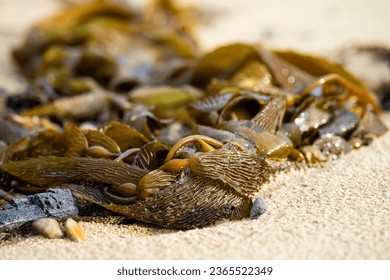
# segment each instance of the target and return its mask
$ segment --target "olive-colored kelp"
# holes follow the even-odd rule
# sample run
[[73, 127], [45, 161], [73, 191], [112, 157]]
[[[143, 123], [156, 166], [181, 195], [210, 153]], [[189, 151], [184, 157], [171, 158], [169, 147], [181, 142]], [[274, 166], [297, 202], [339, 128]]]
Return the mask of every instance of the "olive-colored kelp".
[[22, 45], [13, 51], [14, 60], [29, 83], [25, 93], [5, 95], [0, 119], [1, 135], [1, 157], [0, 184], [7, 199], [17, 193], [32, 193], [56, 187], [69, 189], [81, 203], [98, 205], [115, 213], [163, 227], [185, 229], [210, 225], [220, 220], [249, 218], [255, 194], [277, 173], [291, 166], [316, 164], [333, 159], [371, 142], [387, 130], [378, 117], [380, 109], [375, 96], [358, 80], [340, 66], [325, 59], [291, 51], [272, 50], [262, 46], [239, 43], [223, 46], [202, 55], [192, 34], [193, 22], [190, 10], [178, 7], [172, 0], [153, 0], [143, 13], [120, 1], [96, 0], [86, 4], [74, 5], [53, 18], [41, 22], [32, 28]]

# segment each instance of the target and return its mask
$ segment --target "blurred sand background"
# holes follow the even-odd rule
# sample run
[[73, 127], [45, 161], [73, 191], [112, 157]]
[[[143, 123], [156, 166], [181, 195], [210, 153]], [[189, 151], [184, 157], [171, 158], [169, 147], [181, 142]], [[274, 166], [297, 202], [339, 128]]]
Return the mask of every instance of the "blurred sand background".
[[[260, 195], [266, 198], [269, 210], [257, 220], [251, 221], [226, 222], [209, 228], [184, 231], [171, 231], [158, 229], [140, 224], [126, 225], [116, 225], [88, 222], [82, 222], [88, 236], [87, 242], [75, 243], [68, 240], [51, 240], [38, 236], [19, 238], [5, 244], [0, 244], [0, 259], [390, 259], [390, 132], [371, 145], [352, 152], [333, 162], [328, 162], [325, 166], [301, 170], [295, 170], [279, 176], [265, 187]], [[390, 2], [386, 0], [354, 0], [340, 1], [334, 0], [320, 1], [300, 0], [290, 1], [240, 0], [188, 1], [182, 0], [181, 3], [195, 3], [209, 16], [202, 19], [202, 24], [197, 31], [201, 45], [206, 50], [225, 43], [240, 41], [263, 44], [277, 48], [288, 48], [331, 57], [335, 50], [341, 47], [357, 43], [390, 45], [389, 18]], [[60, 2], [52, 0], [0, 0], [0, 87], [19, 86], [12, 77], [13, 69], [8, 57], [10, 48], [19, 42], [30, 25], [38, 19], [51, 13], [60, 7]], [[383, 114], [383, 119], [390, 128], [390, 113]], [[136, 1], [140, 6], [145, 1]]]

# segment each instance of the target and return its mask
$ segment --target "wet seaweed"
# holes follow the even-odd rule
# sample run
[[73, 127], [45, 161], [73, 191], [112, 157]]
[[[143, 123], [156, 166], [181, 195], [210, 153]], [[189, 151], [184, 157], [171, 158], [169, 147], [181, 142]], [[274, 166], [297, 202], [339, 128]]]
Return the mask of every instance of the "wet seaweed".
[[372, 141], [388, 131], [378, 116], [380, 109], [375, 96], [356, 78], [339, 65], [323, 58], [291, 51], [280, 51], [243, 43], [226, 45], [204, 54], [199, 51], [187, 13], [173, 1], [154, 1], [144, 13], [133, 9], [124, 2], [104, 0], [75, 5], [52, 18], [42, 21], [32, 28], [22, 45], [13, 51], [14, 60], [28, 81], [26, 93], [6, 96], [0, 119], [3, 147], [1, 151], [0, 182], [6, 198], [12, 193], [34, 193], [55, 187], [70, 189], [76, 199], [85, 204], [92, 204], [133, 219], [167, 228], [186, 229], [211, 225], [222, 220], [235, 220], [257, 216], [251, 210], [256, 193], [281, 169], [275, 167], [284, 162], [311, 165], [334, 159]]

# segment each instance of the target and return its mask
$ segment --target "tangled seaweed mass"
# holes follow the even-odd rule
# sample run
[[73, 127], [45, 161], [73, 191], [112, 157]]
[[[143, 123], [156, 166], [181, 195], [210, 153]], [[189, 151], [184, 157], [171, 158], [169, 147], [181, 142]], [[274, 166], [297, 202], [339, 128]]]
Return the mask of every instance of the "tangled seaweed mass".
[[387, 130], [378, 117], [380, 109], [375, 96], [358, 80], [340, 66], [325, 59], [291, 51], [278, 51], [255, 45], [237, 43], [220, 47], [208, 53], [201, 54], [193, 35], [194, 18], [190, 11], [176, 6], [173, 1], [161, 0], [152, 1], [142, 14], [120, 1], [97, 0], [84, 5], [74, 5], [54, 17], [41, 22], [31, 29], [24, 43], [12, 52], [13, 58], [28, 82], [26, 91], [19, 94], [3, 94], [0, 123], [1, 131], [1, 158], [0, 180], [3, 197], [40, 192], [55, 187], [69, 189], [81, 204], [94, 204], [126, 217], [167, 228], [185, 229], [210, 225], [219, 220], [235, 220], [249, 217], [255, 193], [276, 174], [294, 166], [319, 164], [370, 143]]

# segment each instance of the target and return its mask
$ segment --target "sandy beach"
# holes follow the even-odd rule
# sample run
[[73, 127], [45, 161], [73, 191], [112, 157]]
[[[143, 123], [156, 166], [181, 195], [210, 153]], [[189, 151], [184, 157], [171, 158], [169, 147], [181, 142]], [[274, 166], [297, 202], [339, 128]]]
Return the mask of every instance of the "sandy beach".
[[[390, 259], [390, 131], [368, 146], [351, 152], [322, 166], [290, 171], [279, 175], [266, 185], [258, 196], [265, 198], [268, 205], [268, 211], [258, 219], [222, 223], [208, 228], [180, 231], [165, 230], [138, 223], [127, 225], [106, 224], [95, 222], [81, 222], [86, 231], [87, 240], [79, 243], [72, 242], [66, 239], [52, 240], [39, 236], [17, 237], [0, 245], [0, 259], [332, 259]], [[276, 48], [287, 48], [329, 56], [340, 47], [357, 43], [390, 45], [389, 20], [388, 13], [390, 6], [388, 1], [351, 0], [342, 2], [336, 0], [317, 2], [307, 0], [287, 1], [257, 1], [253, 0], [203, 1], [180, 1], [184, 3], [196, 3], [208, 13], [211, 18], [202, 23], [198, 30], [199, 41], [205, 50], [225, 43], [239, 41], [264, 44]], [[10, 1], [0, 0], [0, 37], [3, 42], [0, 47], [0, 87], [18, 86], [7, 78], [13, 71], [8, 58], [10, 48], [18, 43], [32, 22], [58, 8], [56, 1], [38, 0], [43, 4], [23, 11], [27, 16], [17, 21], [13, 15], [19, 11], [21, 5], [31, 6], [27, 0]], [[383, 113], [382, 120], [390, 128], [390, 113]]]

